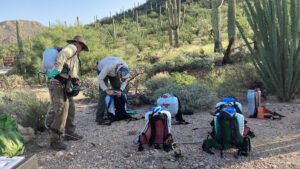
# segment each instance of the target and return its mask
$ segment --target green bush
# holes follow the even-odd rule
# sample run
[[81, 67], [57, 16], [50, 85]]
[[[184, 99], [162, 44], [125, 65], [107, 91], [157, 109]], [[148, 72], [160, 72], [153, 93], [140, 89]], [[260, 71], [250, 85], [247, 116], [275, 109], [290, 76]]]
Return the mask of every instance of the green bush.
[[205, 111], [210, 109], [213, 108], [213, 107], [217, 100], [216, 93], [211, 90], [206, 86], [202, 84], [196, 84], [196, 83], [188, 85], [180, 85], [176, 84], [172, 84], [167, 86], [159, 89], [154, 92], [153, 99], [157, 99], [165, 93], [171, 93], [179, 98], [181, 103], [182, 109], [183, 112], [198, 111]]
[[35, 129], [36, 130], [43, 130], [44, 128], [44, 121], [45, 115], [47, 112], [48, 107], [48, 103], [37, 98], [37, 97], [33, 92], [23, 91], [19, 91], [17, 92], [12, 92], [8, 93], [0, 92], [0, 114], [4, 114], [5, 113], [10, 114], [14, 116], [18, 123], [25, 127], [31, 127]]
[[189, 75], [185, 73], [174, 72], [176, 73], [171, 73], [171, 81], [177, 84], [182, 85], [188, 85], [194, 83], [196, 80], [197, 79], [193, 76]]

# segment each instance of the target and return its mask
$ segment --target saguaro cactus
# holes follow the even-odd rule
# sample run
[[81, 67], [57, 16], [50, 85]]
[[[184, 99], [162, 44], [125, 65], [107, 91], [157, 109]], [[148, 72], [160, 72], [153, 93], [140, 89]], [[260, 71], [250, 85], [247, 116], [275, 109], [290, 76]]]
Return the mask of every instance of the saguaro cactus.
[[214, 52], [219, 52], [223, 49], [222, 48], [220, 29], [220, 23], [221, 13], [220, 8], [222, 5], [224, 0], [211, 0], [212, 6], [212, 15], [211, 20], [213, 29], [214, 45]]
[[246, 16], [256, 38], [257, 51], [250, 44], [241, 26], [237, 21], [237, 26], [252, 55], [251, 58], [259, 74], [269, 89], [282, 101], [288, 101], [293, 98], [299, 90], [300, 84], [300, 40], [299, 28], [300, 28], [300, 0], [263, 0], [257, 1], [245, 0], [244, 5]]
[[24, 55], [23, 42], [21, 34], [21, 28], [19, 22], [20, 21], [16, 21], [16, 27], [17, 39], [17, 43], [19, 51], [18, 55], [17, 56], [17, 61], [16, 65], [17, 63], [17, 72], [21, 74], [24, 74], [26, 72], [24, 62]]
[[[180, 27], [183, 25], [184, 21], [185, 9], [183, 6], [183, 13], [181, 10], [181, 0], [167, 0], [166, 3], [167, 12], [168, 16], [168, 20], [169, 26], [172, 32], [174, 33], [175, 47], [179, 47], [179, 41]], [[171, 42], [170, 45], [172, 45]], [[169, 34], [170, 36], [170, 33]]]
[[234, 45], [236, 37], [236, 16], [235, 18], [236, 14], [235, 12], [236, 6], [236, 0], [228, 0], [228, 17], [227, 21], [228, 25], [228, 37], [229, 43], [225, 53], [224, 56], [222, 63], [223, 65], [228, 63], [230, 59], [230, 55], [232, 48]]

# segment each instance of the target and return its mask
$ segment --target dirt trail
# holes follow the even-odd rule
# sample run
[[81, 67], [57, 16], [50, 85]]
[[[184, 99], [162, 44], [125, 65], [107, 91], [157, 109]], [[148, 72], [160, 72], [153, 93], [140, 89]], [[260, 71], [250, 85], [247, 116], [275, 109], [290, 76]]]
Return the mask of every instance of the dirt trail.
[[[143, 168], [147, 169], [162, 168], [169, 169], [182, 168], [199, 168], [210, 169], [219, 168], [238, 169], [243, 168], [248, 169], [259, 168], [257, 169], [272, 168], [285, 169], [296, 168], [300, 169], [300, 99], [290, 103], [279, 103], [275, 101], [266, 102], [267, 107], [286, 116], [286, 117], [279, 121], [247, 119], [249, 127], [254, 131], [256, 136], [252, 141], [252, 151], [250, 157], [241, 157], [238, 159], [233, 158], [233, 150], [229, 150], [224, 155], [224, 159], [220, 158], [219, 151], [214, 151], [216, 155], [211, 155], [207, 154], [201, 150], [201, 144], [187, 145], [179, 145], [176, 151], [181, 150], [182, 157], [178, 158], [174, 158], [174, 151], [168, 152], [146, 147], [144, 151], [140, 152], [137, 151], [137, 146], [132, 144], [134, 133], [142, 128], [144, 124], [144, 120], [133, 121], [129, 122], [123, 121], [113, 123], [111, 126], [100, 126], [95, 123], [95, 111], [96, 103], [90, 102], [82, 96], [76, 98], [76, 108], [77, 106], [76, 119], [77, 131], [84, 136], [84, 139], [76, 142], [72, 141], [67, 142], [69, 150], [56, 152], [48, 149], [49, 134], [45, 132], [37, 135], [35, 140], [27, 147], [27, 154], [35, 153], [38, 155], [40, 168], [45, 169], [58, 169], [66, 168], [70, 169], [113, 168]], [[201, 141], [207, 136], [207, 132], [211, 130], [209, 123], [213, 117], [207, 112], [199, 112], [192, 115], [183, 117], [192, 124], [186, 125], [172, 125], [172, 131], [175, 141]], [[148, 107], [137, 108], [140, 116], [150, 108]], [[38, 93], [45, 97], [46, 89], [37, 89]], [[243, 107], [246, 108], [245, 102]]]

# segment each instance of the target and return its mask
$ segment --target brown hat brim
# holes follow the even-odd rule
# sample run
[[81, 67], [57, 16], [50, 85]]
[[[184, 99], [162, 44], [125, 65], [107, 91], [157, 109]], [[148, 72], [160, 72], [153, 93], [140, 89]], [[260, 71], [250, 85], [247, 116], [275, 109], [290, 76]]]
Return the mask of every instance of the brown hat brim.
[[89, 50], [88, 46], [84, 43], [80, 41], [72, 39], [71, 40], [67, 40], [67, 43], [79, 42], [83, 47], [84, 52], [85, 51], [89, 51]]

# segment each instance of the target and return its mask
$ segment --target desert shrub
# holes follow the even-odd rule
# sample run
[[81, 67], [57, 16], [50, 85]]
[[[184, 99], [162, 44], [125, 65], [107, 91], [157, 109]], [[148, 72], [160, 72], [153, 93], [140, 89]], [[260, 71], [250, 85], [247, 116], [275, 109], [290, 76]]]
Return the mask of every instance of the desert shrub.
[[218, 79], [222, 79], [217, 85], [216, 90], [218, 94], [220, 97], [232, 95], [234, 96], [239, 93], [246, 93], [247, 90], [251, 84], [255, 81], [261, 81], [255, 70], [254, 66], [250, 64], [235, 64], [230, 66], [229, 66], [224, 69], [222, 75], [218, 76], [215, 77]]
[[148, 75], [151, 76], [155, 75], [156, 73], [163, 72], [170, 72], [168, 73], [175, 72], [181, 72], [187, 70], [204, 70], [213, 68], [214, 64], [214, 63], [213, 59], [210, 59], [206, 57], [195, 57], [195, 58], [184, 55], [181, 55], [171, 60], [159, 60], [161, 61], [154, 65], [153, 66], [153, 67], [148, 70]]
[[204, 111], [209, 109], [213, 107], [217, 100], [216, 93], [208, 88], [207, 86], [200, 84], [192, 83], [194, 84], [186, 85], [181, 85], [173, 83], [173, 84], [167, 86], [159, 89], [154, 92], [153, 98], [156, 99], [165, 93], [171, 93], [177, 96], [180, 100], [183, 112], [198, 111]]
[[4, 76], [0, 76], [0, 90], [3, 89], [1, 90], [14, 89], [21, 88], [27, 85], [26, 84], [26, 83], [23, 77], [18, 75], [8, 75], [10, 76], [2, 75]]
[[81, 81], [81, 90], [83, 91], [83, 95], [84, 95], [92, 99], [98, 99], [99, 97], [99, 83], [96, 78], [86, 78], [82, 80]]
[[162, 72], [164, 73], [159, 73], [155, 75], [145, 82], [145, 85], [147, 89], [151, 92], [153, 92], [161, 88], [163, 88], [174, 83], [180, 85], [187, 85], [191, 84], [196, 81], [196, 78], [194, 76], [186, 74], [186, 73], [175, 72], [170, 75], [166, 72]]
[[160, 73], [156, 75], [151, 78], [145, 82], [145, 85], [149, 91], [153, 91], [152, 92], [160, 88], [162, 88], [171, 84], [172, 83], [170, 79], [170, 75], [167, 73]]
[[44, 120], [48, 107], [48, 103], [37, 98], [37, 97], [33, 92], [23, 91], [18, 91], [16, 92], [12, 92], [8, 93], [0, 92], [0, 114], [4, 114], [5, 113], [10, 114], [14, 116], [18, 123], [25, 127], [31, 127], [35, 129], [36, 130], [43, 130], [44, 128]]

